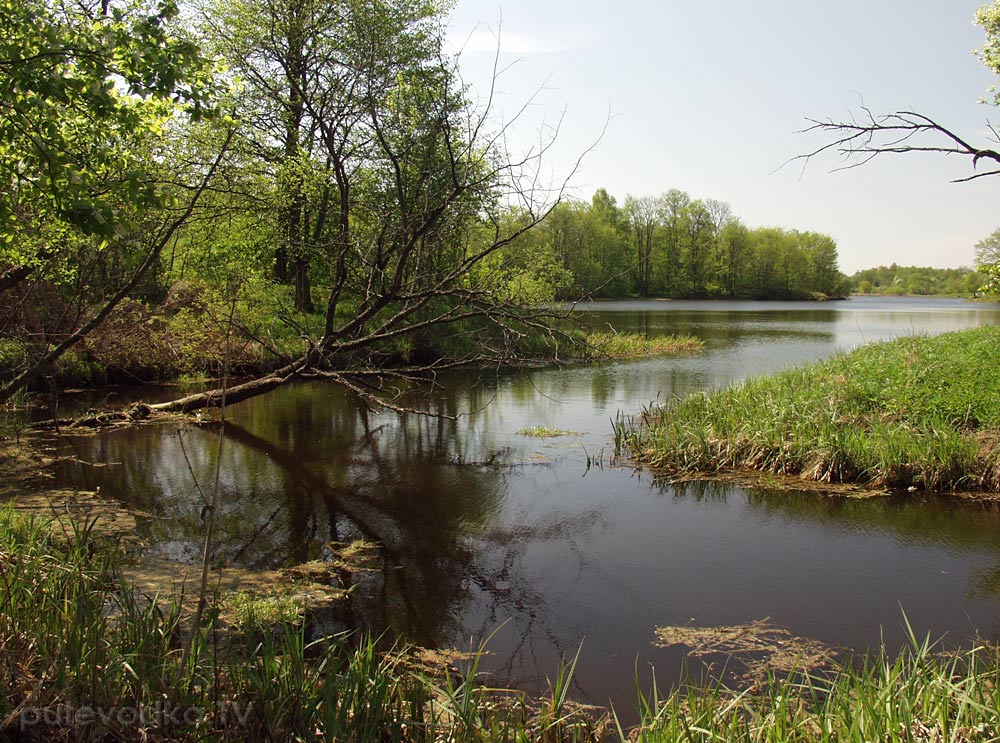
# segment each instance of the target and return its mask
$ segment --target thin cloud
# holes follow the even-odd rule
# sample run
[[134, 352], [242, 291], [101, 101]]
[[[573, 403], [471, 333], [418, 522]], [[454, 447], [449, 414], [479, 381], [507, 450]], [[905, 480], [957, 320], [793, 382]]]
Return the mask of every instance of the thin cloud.
[[529, 33], [503, 30], [498, 34], [491, 29], [477, 29], [463, 37], [452, 30], [447, 39], [448, 52], [467, 54], [495, 54], [499, 48], [501, 54], [523, 56], [562, 53], [578, 50], [587, 46], [595, 40], [597, 33], [593, 31], [575, 33], [569, 36], [540, 36]]

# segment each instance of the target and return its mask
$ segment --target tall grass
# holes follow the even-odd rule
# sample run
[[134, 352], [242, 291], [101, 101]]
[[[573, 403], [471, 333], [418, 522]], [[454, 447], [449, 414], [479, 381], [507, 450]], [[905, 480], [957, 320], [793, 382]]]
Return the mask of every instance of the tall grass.
[[744, 467], [828, 482], [858, 482], [876, 487], [939, 490], [1000, 490], [1000, 356], [1000, 328], [987, 327], [934, 337], [912, 337], [875, 345], [768, 377], [755, 378], [728, 389], [689, 396], [615, 424], [616, 441], [642, 461], [671, 473], [717, 470], [721, 468]]
[[[183, 619], [179, 601], [143, 597], [117, 577], [118, 552], [98, 542], [91, 522], [66, 532], [52, 532], [53, 522], [28, 518], [4, 508], [0, 520], [0, 740], [22, 734], [43, 739], [91, 740], [272, 741], [392, 741], [597, 740], [594, 716], [573, 711], [566, 694], [572, 669], [562, 670], [549, 698], [535, 701], [520, 693], [484, 686], [478, 675], [478, 659], [460, 675], [429, 676], [410, 663], [406, 648], [388, 647], [374, 638], [342, 634], [309, 641], [303, 621], [291, 621], [233, 636], [218, 635], [209, 616], [201, 627]], [[195, 652], [183, 653], [185, 634], [192, 633]]]

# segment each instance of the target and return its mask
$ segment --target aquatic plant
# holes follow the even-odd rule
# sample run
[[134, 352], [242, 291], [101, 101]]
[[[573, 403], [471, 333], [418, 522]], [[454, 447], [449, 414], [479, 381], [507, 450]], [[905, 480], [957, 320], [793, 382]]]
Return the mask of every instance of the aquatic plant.
[[918, 639], [910, 629], [909, 646], [893, 657], [883, 650], [849, 660], [831, 670], [771, 673], [754, 685], [736, 690], [719, 681], [686, 686], [661, 698], [654, 683], [651, 694], [637, 694], [643, 723], [632, 732], [617, 724], [618, 739], [646, 743], [657, 743], [726, 741], [732, 743], [854, 742], [889, 741], [920, 743], [951, 741], [958, 743], [996, 741], [1000, 732], [1000, 656], [995, 646], [981, 645], [959, 652], [947, 652], [927, 638]]
[[552, 438], [556, 437], [576, 435], [576, 432], [539, 425], [519, 429], [516, 433], [525, 436], [537, 438]]

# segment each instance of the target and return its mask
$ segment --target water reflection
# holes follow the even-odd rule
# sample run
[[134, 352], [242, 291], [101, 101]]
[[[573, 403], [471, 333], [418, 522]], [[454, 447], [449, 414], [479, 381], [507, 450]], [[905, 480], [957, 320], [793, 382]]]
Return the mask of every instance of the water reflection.
[[[507, 447], [488, 444], [474, 432], [492, 420], [488, 411], [473, 421], [426, 415], [378, 416], [341, 388], [303, 385], [238, 408], [224, 427], [215, 557], [224, 564], [257, 569], [330, 557], [329, 543], [362, 539], [378, 545], [378, 576], [367, 574], [363, 585], [352, 585], [350, 609], [376, 630], [388, 628], [430, 647], [445, 645], [461, 634], [458, 622], [473, 592], [488, 599], [488, 626], [498, 616], [522, 615], [532, 620], [544, 612], [545, 598], [517, 569], [527, 545], [573, 540], [600, 527], [601, 514], [553, 512], [536, 521], [500, 518], [513, 472], [525, 464], [512, 461]], [[216, 469], [218, 423], [116, 431], [103, 436], [66, 439], [73, 458], [59, 465], [58, 478], [114, 496], [144, 514], [142, 536], [161, 557], [188, 563], [198, 559], [202, 536], [201, 512]], [[462, 391], [456, 388], [426, 402], [435, 413], [453, 415], [460, 405], [475, 405], [486, 389]], [[92, 467], [85, 462], [110, 462], [110, 467]]]
[[[395, 416], [370, 410], [340, 388], [316, 384], [291, 386], [233, 407], [224, 432], [218, 559], [234, 566], [267, 567], [327, 557], [330, 543], [363, 538], [380, 545], [371, 572], [339, 577], [354, 588], [341, 623], [388, 628], [424, 644], [469, 646], [497, 629], [486, 666], [502, 682], [539, 686], [583, 642], [576, 692], [591, 701], [627, 703], [637, 667], [655, 663], [664, 679], [676, 678], [681, 651], [652, 648], [653, 629], [664, 624], [740, 624], [765, 617], [797, 633], [852, 647], [903, 642], [900, 607], [917, 630], [969, 639], [977, 630], [1000, 639], [1000, 511], [996, 506], [922, 497], [857, 500], [746, 489], [702, 482], [666, 486], [631, 468], [587, 468], [588, 458], [606, 462], [611, 448], [609, 418], [655, 399], [717, 386], [870, 341], [916, 331], [932, 333], [1000, 320], [997, 307], [938, 301], [853, 301], [828, 305], [632, 302], [590, 308], [592, 324], [657, 334], [687, 331], [706, 340], [706, 351], [696, 356], [567, 368], [451, 375], [432, 390], [411, 390], [405, 403], [440, 414]], [[80, 461], [59, 465], [61, 483], [96, 488], [143, 511], [142, 534], [159, 554], [182, 561], [196, 560], [200, 543], [200, 510], [216, 467], [217, 425], [149, 427], [63, 441], [64, 451]], [[565, 429], [576, 434], [539, 442], [516, 433], [535, 424]]]

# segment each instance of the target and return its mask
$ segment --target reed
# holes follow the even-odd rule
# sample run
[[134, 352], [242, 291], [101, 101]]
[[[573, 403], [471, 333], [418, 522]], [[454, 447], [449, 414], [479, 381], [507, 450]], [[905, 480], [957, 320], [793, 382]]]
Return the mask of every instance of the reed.
[[310, 641], [302, 618], [282, 608], [281, 619], [265, 629], [260, 611], [250, 610], [248, 624], [235, 635], [219, 635], [214, 622], [184, 622], [178, 599], [142, 596], [119, 578], [120, 551], [98, 540], [91, 521], [63, 532], [53, 530], [55, 521], [26, 517], [8, 508], [0, 510], [0, 740], [17, 739], [212, 741], [407, 741], [594, 740], [594, 716], [571, 705], [567, 692], [575, 663], [560, 669], [549, 698], [536, 701], [519, 692], [484, 685], [478, 671], [479, 653], [458, 677], [419, 670], [405, 647], [390, 646], [371, 636], [342, 634]]

